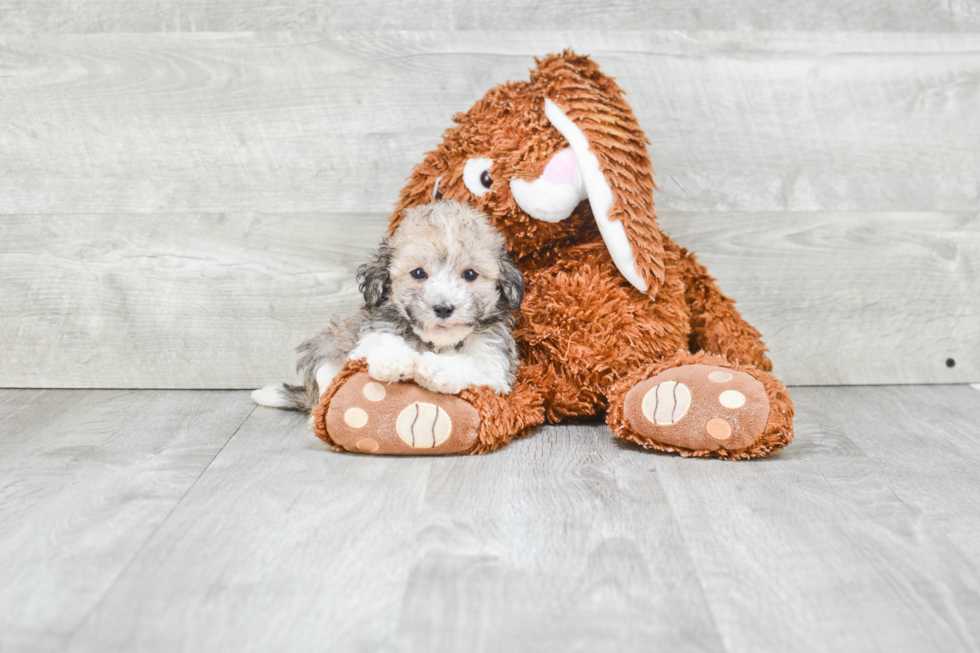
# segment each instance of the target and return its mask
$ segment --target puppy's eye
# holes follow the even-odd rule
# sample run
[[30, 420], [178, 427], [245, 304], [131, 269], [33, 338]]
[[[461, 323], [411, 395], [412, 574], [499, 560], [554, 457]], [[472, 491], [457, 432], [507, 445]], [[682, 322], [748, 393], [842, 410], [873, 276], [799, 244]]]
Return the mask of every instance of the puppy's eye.
[[488, 171], [483, 171], [480, 177], [480, 182], [485, 188], [490, 189], [492, 185], [492, 179]]
[[465, 281], [471, 282], [475, 280], [478, 276], [477, 272], [471, 269], [468, 269], [463, 272], [462, 276]]
[[421, 268], [416, 268], [410, 272], [413, 279], [418, 280], [423, 280], [427, 278], [427, 273]]

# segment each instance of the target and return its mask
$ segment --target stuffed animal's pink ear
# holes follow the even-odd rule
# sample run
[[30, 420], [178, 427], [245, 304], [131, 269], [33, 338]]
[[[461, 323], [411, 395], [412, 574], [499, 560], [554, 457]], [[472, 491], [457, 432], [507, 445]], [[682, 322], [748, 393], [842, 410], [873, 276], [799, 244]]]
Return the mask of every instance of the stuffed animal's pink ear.
[[568, 141], [577, 161], [597, 224], [616, 265], [631, 283], [642, 291], [655, 295], [664, 279], [664, 248], [653, 205], [653, 171], [646, 147], [648, 140], [640, 128], [618, 85], [599, 71], [598, 66], [588, 58], [566, 51], [560, 55], [551, 55], [537, 62], [537, 68], [531, 72], [531, 86], [542, 89], [544, 94], [544, 111], [551, 123]]

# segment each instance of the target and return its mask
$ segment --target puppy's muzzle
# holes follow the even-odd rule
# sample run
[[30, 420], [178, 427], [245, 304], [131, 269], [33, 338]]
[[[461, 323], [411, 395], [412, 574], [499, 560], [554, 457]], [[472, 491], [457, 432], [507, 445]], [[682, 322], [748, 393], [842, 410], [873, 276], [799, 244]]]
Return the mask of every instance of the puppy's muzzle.
[[450, 317], [453, 313], [455, 309], [453, 305], [445, 303], [441, 303], [441, 304], [434, 306], [433, 310], [437, 317], [444, 320]]

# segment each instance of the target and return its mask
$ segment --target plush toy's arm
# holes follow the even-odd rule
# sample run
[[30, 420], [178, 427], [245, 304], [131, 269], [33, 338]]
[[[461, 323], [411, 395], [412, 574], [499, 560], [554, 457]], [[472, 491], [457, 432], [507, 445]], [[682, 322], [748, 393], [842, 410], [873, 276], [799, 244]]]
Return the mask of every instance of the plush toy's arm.
[[741, 317], [732, 300], [722, 294], [704, 267], [697, 262], [693, 254], [681, 248], [681, 258], [686, 287], [685, 294], [691, 313], [692, 328], [689, 346], [692, 353], [702, 350], [712, 354], [724, 355], [729, 361], [752, 365], [763, 371], [771, 371], [772, 363], [765, 354], [767, 349], [761, 339], [761, 333]]

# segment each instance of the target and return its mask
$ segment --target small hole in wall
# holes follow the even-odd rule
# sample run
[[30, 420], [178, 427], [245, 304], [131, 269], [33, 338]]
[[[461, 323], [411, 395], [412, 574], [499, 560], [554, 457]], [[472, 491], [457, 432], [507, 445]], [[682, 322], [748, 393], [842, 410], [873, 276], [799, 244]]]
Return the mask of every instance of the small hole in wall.
[[952, 358], [948, 358], [946, 361], [946, 366], [949, 368], [953, 368], [956, 364], [955, 360]]

